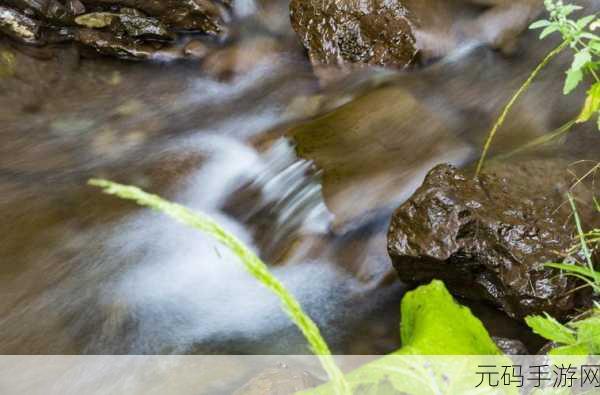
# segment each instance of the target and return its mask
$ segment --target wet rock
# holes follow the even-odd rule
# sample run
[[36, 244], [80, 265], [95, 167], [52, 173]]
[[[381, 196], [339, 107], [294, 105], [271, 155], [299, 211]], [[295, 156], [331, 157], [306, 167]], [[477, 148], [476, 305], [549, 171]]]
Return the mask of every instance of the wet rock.
[[416, 188], [415, 179], [421, 180], [433, 165], [445, 162], [457, 164], [463, 163], [469, 156], [470, 148], [449, 132], [445, 125], [429, 108], [410, 92], [400, 87], [391, 86], [371, 91], [328, 113], [307, 122], [302, 122], [289, 128], [287, 135], [294, 142], [298, 156], [312, 161], [322, 172], [323, 195], [328, 208], [335, 216], [333, 227], [339, 232], [385, 209], [393, 210], [395, 206], [409, 197]]
[[26, 44], [40, 44], [40, 31], [41, 27], [40, 23], [31, 18], [8, 7], [0, 6], [0, 31], [12, 38]]
[[68, 12], [72, 15], [75, 16], [81, 15], [85, 13], [86, 11], [85, 5], [79, 0], [67, 0], [65, 4]]
[[281, 367], [268, 369], [263, 372], [244, 385], [243, 387], [234, 392], [234, 395], [290, 395], [300, 391], [314, 387], [320, 383], [317, 379], [308, 372], [283, 365]]
[[[467, 298], [489, 301], [502, 309], [511, 317], [521, 318], [527, 315], [545, 312], [557, 317], [564, 317], [573, 311], [578, 302], [575, 289], [579, 284], [574, 278], [559, 275], [553, 270], [544, 268], [544, 263], [560, 261], [573, 244], [571, 215], [565, 196], [571, 183], [566, 161], [537, 160], [497, 166], [476, 180], [448, 165], [440, 165], [431, 170], [422, 185], [411, 198], [397, 209], [392, 218], [388, 236], [388, 251], [400, 278], [408, 283], [423, 283], [435, 278], [443, 280], [454, 293]], [[592, 212], [582, 208], [581, 215], [588, 219], [592, 218]]]
[[75, 34], [76, 40], [80, 43], [92, 47], [99, 53], [125, 59], [134, 60], [144, 60], [151, 59], [154, 55], [156, 49], [146, 44], [140, 44], [134, 41], [119, 39], [110, 33], [92, 29], [78, 29]]
[[183, 50], [184, 55], [189, 58], [199, 59], [203, 59], [211, 52], [211, 48], [203, 42], [199, 40], [192, 40], [186, 44]]
[[250, 71], [261, 65], [271, 64], [277, 61], [283, 49], [275, 39], [270, 37], [260, 37], [260, 36], [241, 41], [230, 46], [214, 51], [207, 56], [202, 66], [203, 70], [210, 75], [220, 79], [227, 79]]
[[8, 0], [7, 3], [17, 9], [22, 11], [29, 16], [46, 19], [50, 21], [59, 22], [69, 22], [69, 10], [57, 0]]
[[529, 353], [528, 349], [520, 340], [512, 339], [497, 337], [492, 338], [498, 347], [504, 354], [511, 355], [528, 355]]
[[133, 37], [143, 37], [166, 40], [172, 40], [174, 37], [161, 22], [154, 18], [145, 17], [136, 15], [124, 14], [118, 14], [106, 12], [97, 12], [82, 15], [76, 18], [75, 22], [80, 25], [90, 28], [104, 28], [108, 27], [113, 31], [118, 34], [122, 32], [128, 36]]
[[224, 32], [226, 28], [226, 21], [229, 17], [227, 9], [230, 5], [228, 1], [222, 3], [212, 0], [84, 0], [83, 3], [87, 5], [118, 5], [122, 7], [134, 8], [142, 11], [148, 15], [158, 18], [169, 27], [179, 31], [198, 31], [213, 35], [218, 35]]
[[[183, 49], [191, 34], [201, 33], [223, 39], [228, 30], [226, 24], [230, 18], [230, 1], [202, 0], [153, 0], [149, 1], [125, 0], [70, 0], [64, 3], [53, 0], [10, 0], [7, 6], [0, 6], [0, 32], [23, 43], [29, 44], [60, 43], [76, 41], [103, 54], [130, 60], [183, 58], [188, 57], [197, 58], [186, 54]], [[173, 47], [172, 41], [178, 38], [183, 38], [179, 47]]]
[[494, 48], [507, 49], [514, 47], [516, 39], [543, 8], [538, 0], [520, 0], [516, 1], [494, 0], [485, 1], [475, 0], [452, 1], [436, 0], [372, 0], [360, 1], [352, 0], [311, 2], [300, 0], [291, 0], [290, 7], [292, 26], [299, 36], [321, 81], [327, 83], [338, 78], [341, 70], [345, 71], [364, 65], [399, 68], [422, 63], [426, 64], [451, 52], [467, 41], [480, 42]]
[[412, 29], [412, 22], [406, 8], [398, 1], [374, 1], [358, 2], [350, 0], [336, 1], [321, 1], [317, 2], [298, 0], [292, 0], [290, 4], [290, 12], [292, 24], [308, 52], [311, 62], [315, 65], [332, 65], [347, 68], [353, 64], [364, 64], [376, 66], [405, 67], [413, 62], [418, 51]]

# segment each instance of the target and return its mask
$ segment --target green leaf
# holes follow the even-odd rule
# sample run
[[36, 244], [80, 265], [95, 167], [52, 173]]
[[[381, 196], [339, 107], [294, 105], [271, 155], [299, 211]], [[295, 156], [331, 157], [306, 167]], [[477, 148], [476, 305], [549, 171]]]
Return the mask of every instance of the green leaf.
[[539, 39], [543, 39], [549, 35], [559, 30], [559, 27], [555, 25], [551, 25], [547, 27], [540, 33]]
[[597, 46], [594, 46], [594, 40], [600, 40], [600, 36], [597, 35], [592, 33], [586, 32], [582, 32], [579, 36], [580, 39], [586, 38], [584, 39], [592, 40], [592, 42], [590, 42], [586, 45], [589, 47], [593, 50], [597, 50]]
[[407, 354], [434, 355], [490, 355], [501, 354], [498, 348], [492, 340], [481, 322], [472, 314], [468, 308], [458, 304], [449, 293], [442, 282], [437, 280], [428, 285], [420, 287], [406, 294], [401, 305], [401, 336], [403, 348], [400, 352]]
[[550, 21], [546, 20], [540, 20], [533, 23], [528, 27], [531, 29], [537, 29], [549, 26], [551, 23]]
[[574, 334], [574, 331], [561, 324], [546, 313], [545, 317], [539, 316], [529, 316], [525, 318], [525, 321], [530, 328], [537, 334], [548, 340], [561, 344], [570, 345], [576, 344], [577, 340]]
[[590, 317], [570, 324], [577, 332], [577, 339], [578, 343], [586, 345], [589, 353], [595, 355], [600, 352], [600, 315], [595, 314]]
[[[600, 52], [600, 41], [590, 41], [588, 45], [592, 51]], [[594, 36], [594, 40], [600, 40], [600, 37], [593, 35]]]
[[573, 91], [579, 84], [582, 80], [583, 78], [583, 74], [581, 70], [568, 70], [563, 91], [564, 94], [567, 95]]
[[593, 21], [597, 18], [596, 17], [595, 15], [588, 15], [590, 16], [586, 16], [579, 19], [576, 23], [579, 29], [583, 29]]
[[584, 67], [590, 62], [592, 61], [592, 57], [588, 49], [586, 49], [576, 53], [574, 57], [574, 60], [571, 66], [571, 70], [580, 70]]
[[[403, 347], [396, 352], [373, 361], [347, 374], [346, 379], [354, 393], [367, 394], [396, 394], [401, 393], [418, 395], [432, 393], [466, 393], [473, 390], [473, 383], [465, 379], [471, 377], [473, 360], [421, 358], [427, 355], [474, 355], [484, 361], [486, 355], [503, 356], [480, 321], [465, 307], [458, 304], [450, 294], [442, 282], [436, 280], [428, 285], [422, 286], [406, 294], [401, 303], [401, 335]], [[307, 395], [330, 395], [332, 385], [326, 384], [301, 393]], [[515, 389], [507, 388], [504, 393], [517, 394]]]
[[583, 9], [583, 7], [569, 4], [570, 5], [565, 5], [561, 7], [562, 14], [565, 16], [567, 16], [576, 11], [579, 10]]
[[561, 355], [586, 356], [589, 354], [588, 349], [585, 345], [581, 344], [576, 344], [574, 345], [558, 347], [551, 350], [549, 354], [554, 356]]
[[581, 112], [576, 121], [577, 123], [581, 123], [589, 121], [593, 115], [597, 113], [600, 109], [600, 82], [596, 82], [587, 92], [587, 97], [583, 108]]

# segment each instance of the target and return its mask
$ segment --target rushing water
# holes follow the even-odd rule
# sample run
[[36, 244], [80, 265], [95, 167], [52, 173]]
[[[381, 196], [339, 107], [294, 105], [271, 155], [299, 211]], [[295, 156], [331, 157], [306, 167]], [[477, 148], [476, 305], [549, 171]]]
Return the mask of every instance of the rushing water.
[[[58, 49], [54, 55], [14, 48], [8, 41], [0, 41], [0, 50], [13, 53], [19, 66], [14, 75], [0, 81], [0, 353], [195, 353], [218, 352], [293, 353], [306, 351], [304, 342], [280, 309], [277, 300], [251, 278], [231, 254], [208, 237], [174, 223], [164, 217], [108, 197], [84, 184], [89, 177], [105, 177], [143, 187], [213, 216], [275, 266], [273, 270], [313, 316], [336, 351], [351, 353], [385, 353], [398, 346], [398, 305], [404, 287], [395, 281], [385, 246], [385, 233], [391, 210], [410, 195], [433, 165], [444, 161], [467, 167], [475, 158], [489, 126], [500, 107], [547, 50], [547, 46], [527, 46], [512, 57], [467, 42], [448, 57], [420, 72], [361, 72], [321, 92], [287, 25], [276, 35], [285, 50], [227, 81], [208, 77], [194, 64], [134, 64], [105, 59], [80, 60], [72, 49]], [[507, 152], [555, 128], [576, 112], [571, 101], [545, 91], [559, 91], [566, 58], [559, 60], [519, 104], [497, 146]], [[521, 327], [480, 306], [495, 335], [515, 335]], [[561, 149], [538, 149], [539, 155], [581, 155], [592, 160], [597, 151], [567, 142]], [[254, 35], [256, 4], [239, 0], [238, 15], [249, 19], [241, 34]]]

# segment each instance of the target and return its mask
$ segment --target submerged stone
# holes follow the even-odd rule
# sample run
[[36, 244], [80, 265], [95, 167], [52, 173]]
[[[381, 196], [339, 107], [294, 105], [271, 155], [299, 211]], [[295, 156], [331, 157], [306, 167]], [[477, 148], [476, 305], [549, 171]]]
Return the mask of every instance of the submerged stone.
[[[580, 284], [576, 279], [562, 275], [545, 267], [545, 263], [561, 261], [574, 244], [572, 223], [568, 204], [564, 205], [571, 181], [567, 171], [567, 163], [562, 161], [539, 160], [507, 165], [497, 165], [494, 170], [474, 179], [448, 165], [440, 165], [431, 170], [422, 185], [409, 200], [398, 208], [392, 218], [388, 236], [388, 251], [400, 278], [408, 283], [423, 283], [435, 278], [443, 280], [453, 293], [472, 299], [490, 301], [514, 318], [545, 312], [560, 318], [572, 313], [578, 302], [576, 289]], [[591, 218], [582, 210], [582, 217]]]

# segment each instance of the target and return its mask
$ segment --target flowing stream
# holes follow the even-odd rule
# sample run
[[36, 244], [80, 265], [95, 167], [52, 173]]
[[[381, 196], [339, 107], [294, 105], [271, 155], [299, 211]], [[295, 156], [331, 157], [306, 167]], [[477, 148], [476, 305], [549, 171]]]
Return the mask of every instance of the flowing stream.
[[[527, 35], [517, 54], [511, 56], [465, 41], [450, 56], [420, 71], [359, 71], [337, 84], [321, 90], [287, 22], [283, 3], [268, 15], [262, 15], [260, 7], [249, 1], [237, 1], [241, 49], [245, 38], [265, 33], [255, 20], [272, 21], [281, 49], [271, 57], [225, 79], [209, 76], [196, 63], [132, 63], [104, 58], [80, 59], [71, 47], [60, 47], [49, 54], [42, 49], [23, 50], [0, 38], [0, 51], [14, 55], [16, 73], [0, 81], [0, 352], [24, 354], [115, 353], [307, 353], [306, 343], [281, 311], [277, 300], [250, 277], [236, 259], [209, 237], [176, 224], [165, 217], [105, 195], [85, 184], [91, 176], [137, 185], [212, 216], [262, 256], [320, 326], [335, 352], [354, 354], [381, 354], [398, 348], [399, 303], [405, 287], [396, 280], [386, 249], [387, 225], [393, 209], [412, 194], [432, 166], [445, 161], [464, 168], [474, 164], [484, 138], [500, 108], [552, 45], [534, 45], [536, 37]], [[518, 105], [495, 146], [496, 152], [509, 152], [561, 125], [577, 112], [573, 102], [560, 96], [562, 74], [569, 58], [556, 60]], [[580, 141], [597, 141], [596, 136], [583, 130], [574, 144], [570, 136], [559, 145], [536, 147], [527, 155], [597, 159], [597, 147]], [[484, 306], [474, 306], [495, 335], [526, 337], [521, 325]], [[243, 57], [226, 61], [244, 65]]]

